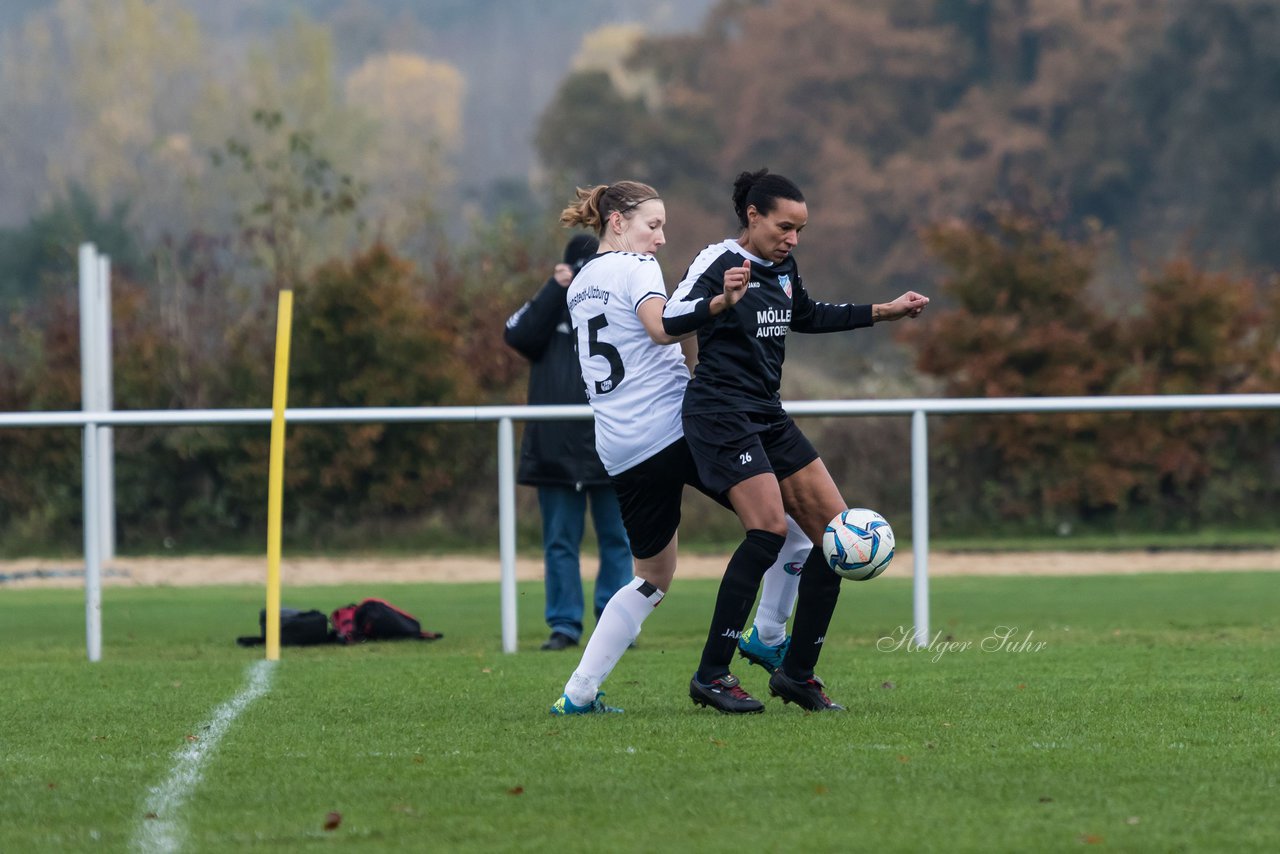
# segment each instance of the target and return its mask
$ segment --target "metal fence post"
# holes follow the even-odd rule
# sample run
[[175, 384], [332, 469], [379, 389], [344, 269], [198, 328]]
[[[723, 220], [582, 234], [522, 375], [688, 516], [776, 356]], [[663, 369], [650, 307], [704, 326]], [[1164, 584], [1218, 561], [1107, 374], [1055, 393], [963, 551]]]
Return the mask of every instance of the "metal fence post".
[[912, 413], [912, 524], [914, 571], [913, 576], [913, 597], [914, 639], [917, 646], [927, 646], [929, 629], [928, 575], [929, 531], [928, 470], [928, 444], [926, 414], [922, 409]]
[[[83, 432], [82, 473], [85, 577], [86, 647], [89, 660], [94, 663], [101, 658], [101, 556], [103, 543], [101, 526], [104, 518], [102, 506], [101, 434], [100, 425], [91, 420], [85, 420]], [[89, 242], [78, 247], [82, 409], [86, 414], [100, 412], [103, 408], [100, 397], [100, 367], [94, 360], [99, 356], [100, 314], [99, 309], [101, 268], [95, 246]]]
[[504, 653], [513, 653], [517, 650], [516, 532], [514, 453], [514, 433], [513, 422], [510, 417], [504, 417], [499, 420], [498, 430], [499, 508], [499, 528], [500, 540], [502, 644]]
[[92, 422], [85, 424], [83, 436], [83, 505], [84, 527], [86, 643], [87, 655], [90, 662], [100, 661], [102, 646], [101, 621], [101, 537], [99, 527], [102, 519], [97, 511], [96, 499], [99, 493], [99, 479], [100, 471], [98, 467], [99, 437], [99, 426]]
[[[98, 410], [111, 411], [114, 405], [113, 394], [112, 329], [110, 279], [110, 258], [97, 253], [98, 270], [96, 284], [97, 295], [95, 301], [96, 316], [93, 320], [97, 328], [96, 378]], [[101, 540], [101, 561], [106, 562], [114, 560], [116, 548], [115, 522], [116, 514], [114, 471], [114, 429], [108, 425], [98, 427], [99, 443], [99, 476], [98, 483], [101, 524], [99, 533]]]

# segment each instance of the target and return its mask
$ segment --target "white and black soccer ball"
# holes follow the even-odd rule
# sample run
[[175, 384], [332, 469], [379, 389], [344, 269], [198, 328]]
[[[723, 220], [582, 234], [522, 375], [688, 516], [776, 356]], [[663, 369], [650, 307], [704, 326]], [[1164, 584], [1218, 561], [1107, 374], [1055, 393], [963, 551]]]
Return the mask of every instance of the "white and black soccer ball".
[[843, 578], [860, 581], [870, 580], [881, 574], [892, 560], [895, 549], [895, 535], [887, 520], [877, 512], [863, 508], [851, 508], [840, 513], [826, 527], [822, 540], [824, 556], [831, 569]]

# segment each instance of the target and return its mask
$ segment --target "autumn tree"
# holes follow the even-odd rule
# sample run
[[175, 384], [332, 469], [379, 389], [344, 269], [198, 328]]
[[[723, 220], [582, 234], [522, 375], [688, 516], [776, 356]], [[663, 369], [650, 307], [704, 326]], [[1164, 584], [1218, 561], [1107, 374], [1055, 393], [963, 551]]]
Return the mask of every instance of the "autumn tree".
[[[380, 237], [395, 242], [414, 237], [420, 221], [433, 215], [432, 202], [452, 193], [456, 179], [451, 160], [459, 148], [464, 81], [455, 67], [415, 53], [391, 52], [363, 57], [349, 73], [338, 66], [331, 29], [295, 11], [281, 14], [281, 27], [222, 50], [208, 42], [198, 20], [177, 0], [124, 0], [118, 3], [61, 0], [32, 13], [0, 49], [0, 159], [0, 223], [21, 222], [79, 185], [103, 210], [127, 204], [130, 224], [148, 244], [193, 233], [223, 234], [236, 228], [236, 218], [262, 199], [263, 161], [274, 154], [262, 116], [275, 116], [284, 132], [275, 135], [321, 150], [332, 170], [377, 193], [366, 213]], [[301, 249], [312, 265], [355, 246], [348, 235], [327, 229], [311, 230]], [[210, 151], [236, 157], [228, 141], [248, 146], [258, 158], [255, 169], [238, 172], [213, 166]]]
[[[1250, 279], [1206, 272], [1186, 257], [1171, 262], [1139, 281], [1140, 297], [1120, 302], [1101, 299], [1096, 284], [1096, 238], [1066, 239], [1045, 212], [999, 206], [980, 216], [943, 223], [925, 232], [924, 242], [948, 271], [941, 290], [948, 304], [913, 331], [920, 369], [939, 378], [948, 397], [992, 397], [1234, 393], [1255, 389], [1274, 345], [1263, 340], [1273, 322]], [[1274, 416], [1242, 412], [1185, 412], [1150, 414], [1079, 413], [951, 416], [944, 419], [935, 488], [941, 526], [952, 529], [981, 518], [999, 518], [1040, 532], [1081, 520], [1107, 525], [1150, 525], [1163, 530], [1193, 528], [1211, 519], [1221, 525], [1255, 523], [1275, 499]]]
[[[920, 286], [938, 273], [915, 235], [929, 225], [1014, 196], [1026, 185], [1042, 187], [1061, 203], [1066, 222], [1096, 221], [1117, 235], [1096, 259], [1100, 271], [1118, 286], [1130, 286], [1141, 257], [1172, 254], [1191, 233], [1194, 249], [1216, 266], [1237, 261], [1274, 266], [1276, 148], [1266, 128], [1275, 103], [1279, 16], [1270, 0], [1035, 2], [988, 0], [930, 2], [811, 0], [802, 3], [728, 2], [720, 4], [697, 34], [649, 38], [637, 44], [626, 62], [632, 77], [654, 81], [642, 98], [628, 95], [608, 71], [585, 69], [567, 79], [545, 118], [538, 151], [552, 168], [607, 181], [620, 171], [653, 180], [683, 224], [668, 252], [683, 259], [732, 224], [725, 189], [736, 172], [766, 165], [799, 181], [811, 203], [811, 220], [801, 252], [805, 273], [821, 294], [866, 301]], [[691, 157], [672, 157], [643, 130], [652, 122], [671, 138], [696, 140]], [[583, 128], [609, 146], [560, 141], [547, 127]]]
[[139, 271], [143, 262], [143, 254], [135, 232], [128, 224], [129, 213], [127, 203], [118, 203], [107, 211], [101, 211], [94, 198], [80, 185], [72, 185], [65, 196], [58, 199], [47, 209], [39, 213], [21, 228], [0, 229], [0, 313], [8, 307], [17, 308], [42, 294], [64, 292], [73, 288], [78, 276], [78, 245], [83, 242], [94, 242], [99, 251], [109, 256], [114, 270], [132, 274]]
[[[0, 545], [7, 551], [41, 545], [56, 536], [74, 536], [73, 521], [78, 519], [81, 446], [79, 434], [73, 430], [0, 430]], [[64, 411], [77, 408], [80, 397], [79, 372], [79, 332], [73, 297], [63, 294], [0, 319], [0, 333], [6, 345], [0, 349], [0, 407], [6, 410]]]
[[[944, 303], [915, 334], [920, 369], [942, 379], [947, 397], [1068, 396], [1106, 393], [1118, 364], [1115, 320], [1097, 308], [1089, 293], [1094, 248], [1089, 244], [1064, 240], [1047, 227], [1043, 212], [997, 206], [975, 221], [947, 221], [927, 231], [923, 240], [949, 273], [940, 288]], [[1096, 453], [1099, 415], [1017, 415], [947, 418], [943, 443], [949, 468], [957, 472], [950, 488], [978, 485], [978, 495], [947, 495], [939, 504], [1007, 518], [1045, 521], [1063, 505], [1115, 502], [1127, 487]]]
[[[1140, 311], [1124, 326], [1125, 361], [1111, 389], [1113, 393], [1148, 394], [1233, 394], [1256, 390], [1267, 369], [1267, 350], [1274, 352], [1274, 339], [1267, 336], [1275, 321], [1251, 277], [1206, 271], [1187, 256], [1181, 256], [1142, 276], [1143, 299]], [[1113, 466], [1131, 472], [1137, 481], [1131, 503], [1147, 508], [1158, 524], [1171, 528], [1196, 528], [1205, 523], [1218, 525], [1255, 524], [1267, 515], [1276, 495], [1277, 464], [1274, 438], [1280, 421], [1273, 413], [1228, 410], [1223, 412], [1190, 411], [1131, 417], [1130, 429], [1107, 444], [1104, 453]]]
[[61, 0], [30, 16], [20, 31], [7, 37], [0, 55], [0, 109], [7, 118], [0, 126], [0, 172], [7, 184], [0, 198], [6, 216], [46, 207], [77, 184], [104, 206], [130, 202], [135, 216], [145, 219], [175, 213], [159, 204], [172, 183], [156, 179], [172, 177], [152, 170], [160, 140], [185, 130], [188, 105], [197, 97], [202, 59], [208, 55], [193, 17], [175, 0], [125, 0], [107, 5], [83, 0]]
[[349, 247], [352, 233], [348, 230], [363, 190], [350, 175], [340, 171], [319, 144], [313, 130], [288, 125], [282, 111], [260, 108], [253, 110], [253, 123], [257, 131], [252, 142], [234, 138], [211, 154], [215, 166], [231, 165], [249, 178], [253, 193], [237, 216], [243, 238], [268, 273], [276, 291], [295, 285], [309, 268], [344, 248], [343, 242], [331, 243], [324, 237], [341, 238], [345, 233]]
[[361, 156], [358, 164], [363, 183], [368, 187], [366, 213], [381, 239], [399, 247], [414, 242], [414, 254], [424, 258], [433, 247], [423, 237], [424, 227], [452, 206], [456, 179], [453, 162], [462, 144], [462, 118], [465, 82], [456, 66], [415, 53], [397, 51], [368, 57], [346, 77], [343, 86], [345, 105], [362, 115], [366, 128], [360, 142]]

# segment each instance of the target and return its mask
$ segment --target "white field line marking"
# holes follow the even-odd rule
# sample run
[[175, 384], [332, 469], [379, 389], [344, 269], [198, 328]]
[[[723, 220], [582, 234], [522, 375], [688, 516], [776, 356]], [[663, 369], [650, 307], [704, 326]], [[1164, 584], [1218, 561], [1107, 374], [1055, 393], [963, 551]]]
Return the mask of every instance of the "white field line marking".
[[216, 709], [208, 723], [200, 730], [201, 736], [173, 754], [175, 763], [169, 777], [162, 784], [151, 789], [146, 804], [142, 823], [134, 841], [134, 849], [144, 852], [173, 852], [179, 850], [184, 830], [179, 815], [183, 803], [201, 780], [202, 767], [237, 717], [255, 700], [269, 690], [274, 661], [260, 660], [249, 667], [249, 682], [240, 693]]

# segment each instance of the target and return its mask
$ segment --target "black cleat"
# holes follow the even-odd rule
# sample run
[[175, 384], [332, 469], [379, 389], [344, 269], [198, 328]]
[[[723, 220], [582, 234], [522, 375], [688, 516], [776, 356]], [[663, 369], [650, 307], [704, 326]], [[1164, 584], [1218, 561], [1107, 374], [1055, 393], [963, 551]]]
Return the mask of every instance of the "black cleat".
[[545, 650], [558, 651], [570, 647], [575, 647], [579, 644], [578, 640], [564, 633], [557, 631], [553, 631], [548, 640], [541, 645], [540, 649]]
[[713, 680], [708, 684], [699, 683], [696, 674], [691, 680], [689, 690], [692, 701], [697, 705], [712, 708], [724, 714], [746, 714], [763, 713], [764, 705], [739, 686], [739, 680], [730, 673]]
[[786, 674], [780, 667], [770, 676], [769, 689], [771, 695], [781, 698], [784, 703], [794, 703], [812, 712], [829, 711], [846, 711], [845, 707], [831, 701], [823, 690], [824, 684], [816, 675], [803, 681], [793, 679]]

